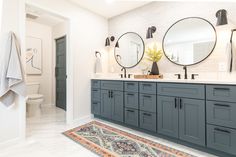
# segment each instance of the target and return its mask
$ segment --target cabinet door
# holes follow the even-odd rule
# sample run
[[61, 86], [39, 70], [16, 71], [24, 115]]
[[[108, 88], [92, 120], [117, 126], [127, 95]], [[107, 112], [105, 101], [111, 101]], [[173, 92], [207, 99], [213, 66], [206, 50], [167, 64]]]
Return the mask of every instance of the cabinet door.
[[180, 98], [179, 107], [179, 138], [185, 141], [200, 145], [205, 146], [205, 101], [203, 100], [190, 99]]
[[101, 113], [101, 107], [100, 102], [94, 102], [96, 101], [92, 102], [91, 110], [92, 114], [96, 115], [100, 115]]
[[124, 110], [123, 111], [124, 107], [123, 96], [123, 92], [119, 91], [112, 91], [111, 98], [112, 96], [111, 102], [112, 100], [111, 104], [112, 102], [112, 120], [114, 120], [118, 121], [123, 122], [123, 118], [124, 120], [123, 116]]
[[111, 102], [111, 98], [109, 98], [109, 90], [101, 90], [101, 116], [106, 118], [111, 119], [111, 113], [112, 109]]
[[158, 97], [158, 110], [157, 108], [158, 116], [157, 120], [158, 119], [157, 123], [158, 129], [158, 133], [169, 136], [173, 137], [178, 138], [178, 109], [177, 99], [173, 97], [159, 96]]

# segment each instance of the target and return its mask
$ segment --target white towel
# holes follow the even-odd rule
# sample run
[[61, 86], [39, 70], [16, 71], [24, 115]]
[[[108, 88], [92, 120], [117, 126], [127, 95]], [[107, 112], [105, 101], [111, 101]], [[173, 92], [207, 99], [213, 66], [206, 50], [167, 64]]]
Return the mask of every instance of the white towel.
[[95, 73], [102, 73], [102, 65], [101, 58], [97, 56], [95, 63]]
[[20, 95], [25, 97], [26, 90], [24, 80], [24, 73], [23, 73], [21, 61], [20, 56], [20, 49], [19, 44], [14, 33], [10, 31], [9, 37], [7, 42], [7, 46], [6, 50], [4, 54], [5, 55], [3, 60], [2, 60], [0, 72], [0, 102], [4, 104], [4, 105], [8, 107], [10, 106], [14, 103], [15, 97], [16, 95]]

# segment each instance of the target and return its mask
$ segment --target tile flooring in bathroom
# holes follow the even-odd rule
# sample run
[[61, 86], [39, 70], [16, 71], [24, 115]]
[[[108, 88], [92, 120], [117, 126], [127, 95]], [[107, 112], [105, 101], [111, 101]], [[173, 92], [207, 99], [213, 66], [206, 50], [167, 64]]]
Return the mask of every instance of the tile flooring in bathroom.
[[[65, 116], [66, 118], [65, 111], [55, 107], [43, 106], [39, 115], [35, 117], [27, 119], [27, 137], [25, 141], [7, 147], [1, 148], [0, 157], [96, 157], [99, 156], [64, 136], [61, 133], [76, 126], [70, 126], [66, 125]], [[112, 127], [116, 127], [123, 130], [143, 137], [168, 146], [190, 153], [199, 157], [215, 157], [212, 155], [183, 146], [155, 137], [130, 129], [107, 122], [99, 120], [100, 121], [112, 126]]]

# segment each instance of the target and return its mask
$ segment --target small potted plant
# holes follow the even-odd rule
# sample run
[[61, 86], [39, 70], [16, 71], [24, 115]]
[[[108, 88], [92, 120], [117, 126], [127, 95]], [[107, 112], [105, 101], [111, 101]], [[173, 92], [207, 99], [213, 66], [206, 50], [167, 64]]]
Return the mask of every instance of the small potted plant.
[[153, 62], [152, 65], [152, 66], [151, 70], [150, 75], [159, 75], [159, 69], [157, 63], [162, 57], [163, 55], [162, 50], [158, 49], [156, 44], [155, 43], [151, 49], [149, 46], [145, 52], [146, 54], [146, 59], [152, 62]]

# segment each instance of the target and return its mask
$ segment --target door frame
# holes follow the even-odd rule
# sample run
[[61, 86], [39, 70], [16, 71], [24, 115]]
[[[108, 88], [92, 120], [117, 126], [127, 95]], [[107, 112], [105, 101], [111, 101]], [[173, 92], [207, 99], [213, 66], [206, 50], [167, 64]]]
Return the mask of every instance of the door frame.
[[[61, 18], [65, 20], [66, 26], [66, 66], [67, 76], [66, 85], [67, 83], [66, 92], [66, 109], [67, 107], [66, 114], [66, 123], [69, 124], [73, 124], [74, 120], [73, 115], [73, 105], [74, 95], [73, 90], [74, 86], [73, 69], [73, 57], [71, 49], [71, 31], [70, 27], [71, 25], [71, 21], [70, 19], [59, 12], [56, 12], [43, 7], [40, 5], [33, 3], [26, 2], [25, 5], [29, 5], [40, 9], [50, 14]], [[52, 49], [53, 53], [53, 62], [52, 66], [55, 67], [55, 58], [54, 49]], [[55, 77], [53, 77], [52, 83], [54, 87], [55, 86]], [[53, 69], [53, 76], [55, 76], [55, 69]], [[54, 45], [53, 48], [55, 48]], [[53, 91], [52, 95], [54, 93]], [[54, 88], [52, 89], [55, 90]], [[53, 101], [55, 102], [54, 99]], [[26, 115], [25, 116], [26, 118]], [[25, 120], [26, 122], [26, 119]]]

